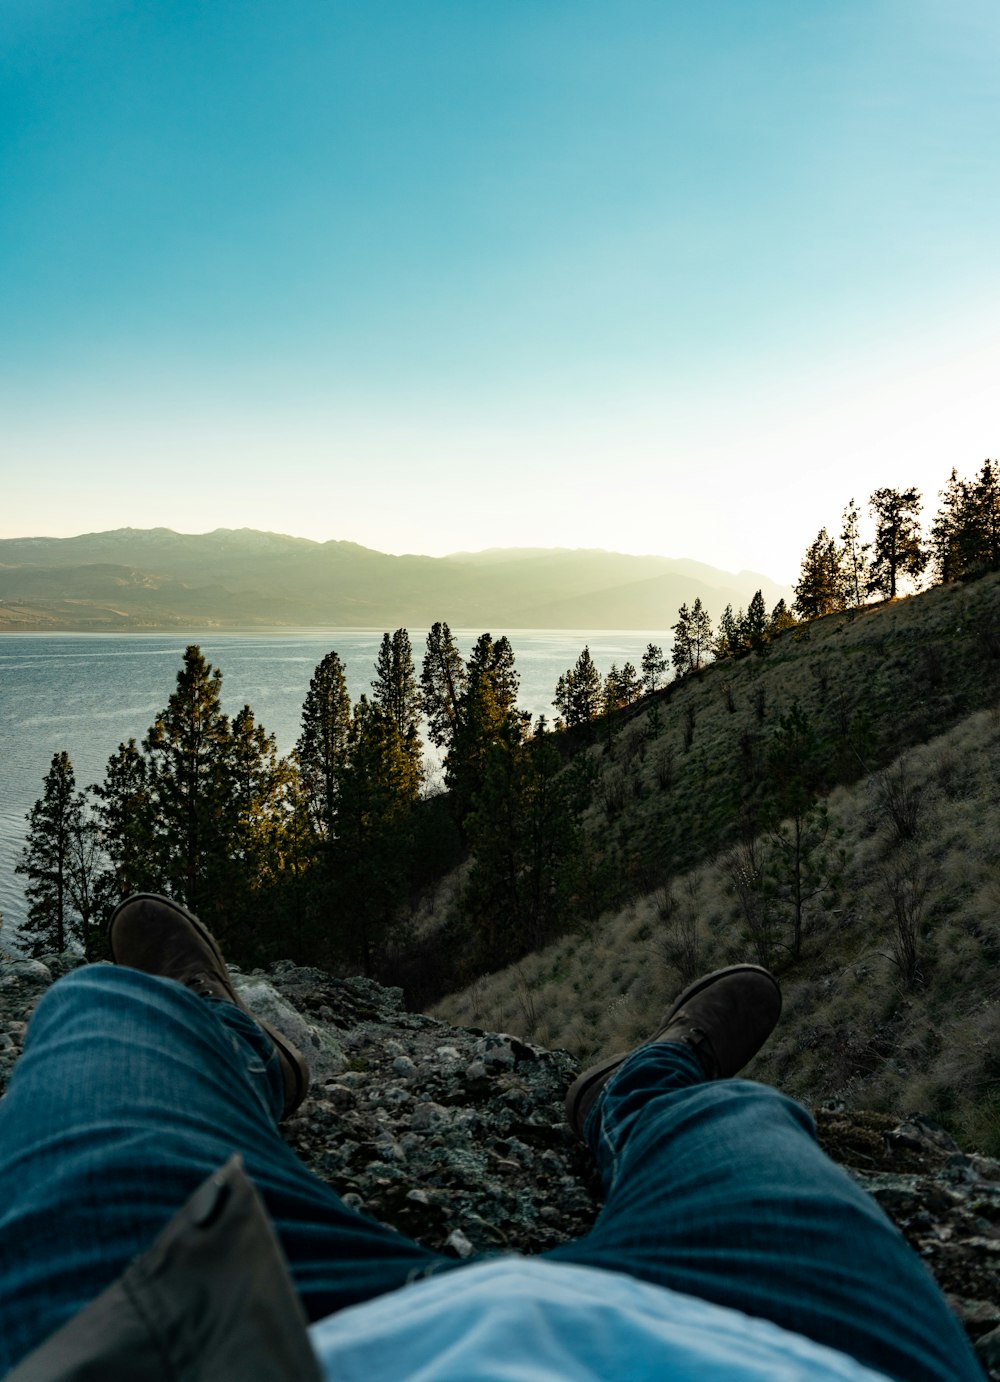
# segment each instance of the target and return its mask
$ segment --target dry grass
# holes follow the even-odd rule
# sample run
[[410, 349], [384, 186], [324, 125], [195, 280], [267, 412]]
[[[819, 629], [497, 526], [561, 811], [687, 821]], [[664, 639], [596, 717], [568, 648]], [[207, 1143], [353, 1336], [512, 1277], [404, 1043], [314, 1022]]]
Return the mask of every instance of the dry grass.
[[[778, 959], [786, 1008], [778, 1033], [748, 1072], [808, 1101], [907, 1112], [919, 1109], [941, 1119], [986, 1152], [1000, 1153], [1000, 715], [992, 707], [965, 716], [951, 728], [826, 799], [847, 859], [839, 894], [821, 901], [810, 916], [801, 960]], [[636, 1043], [655, 1028], [670, 997], [696, 972], [753, 957], [753, 949], [724, 850], [680, 874], [667, 869], [620, 910], [603, 916], [588, 932], [567, 937], [436, 1005], [435, 1014], [458, 1024], [502, 1028], [547, 1045], [566, 1047], [584, 1062], [596, 1055]], [[676, 744], [676, 772], [682, 772], [699, 745], [755, 710], [729, 711], [706, 677], [689, 691], [702, 699], [694, 743], [685, 761], [683, 746]], [[654, 775], [661, 748], [656, 745], [620, 769]], [[914, 965], [900, 961], [900, 910], [910, 920]], [[796, 690], [792, 680], [768, 693], [789, 703]], [[606, 810], [595, 805], [603, 829], [609, 828]], [[824, 694], [835, 695], [832, 677]], [[819, 693], [821, 678], [809, 677]]]

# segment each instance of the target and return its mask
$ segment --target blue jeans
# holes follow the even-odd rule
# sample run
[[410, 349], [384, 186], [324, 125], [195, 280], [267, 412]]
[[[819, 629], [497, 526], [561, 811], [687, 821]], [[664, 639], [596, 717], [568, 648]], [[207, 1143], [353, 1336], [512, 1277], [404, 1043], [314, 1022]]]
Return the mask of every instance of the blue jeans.
[[[110, 1284], [144, 1250], [200, 1182], [237, 1150], [269, 1208], [308, 1316], [314, 1320], [433, 1272], [462, 1266], [353, 1211], [297, 1160], [275, 1125], [283, 1097], [277, 1057], [258, 1026], [230, 1004], [205, 1002], [177, 984], [123, 968], [92, 966], [74, 972], [54, 985], [38, 1005], [0, 1114], [0, 1375]], [[591, 1234], [546, 1254], [552, 1260], [610, 1268], [761, 1316], [844, 1351], [904, 1382], [982, 1378], [969, 1346], [926, 1270], [873, 1203], [818, 1150], [807, 1113], [777, 1093], [746, 1081], [705, 1082], [698, 1063], [684, 1045], [657, 1045], [635, 1052], [611, 1080], [588, 1121], [587, 1134], [604, 1177], [608, 1200]]]

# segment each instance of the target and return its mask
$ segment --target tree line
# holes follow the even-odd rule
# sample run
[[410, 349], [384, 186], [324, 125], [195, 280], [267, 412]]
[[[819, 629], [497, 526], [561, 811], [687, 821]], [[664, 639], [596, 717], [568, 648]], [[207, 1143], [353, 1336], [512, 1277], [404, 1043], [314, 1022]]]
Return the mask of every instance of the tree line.
[[[109, 759], [103, 780], [80, 791], [67, 751], [56, 752], [28, 820], [27, 840], [17, 870], [26, 877], [27, 918], [20, 939], [34, 956], [79, 947], [91, 960], [104, 955], [104, 922], [117, 901], [139, 891], [165, 892], [192, 908], [211, 926], [236, 964], [256, 964], [282, 957], [380, 975], [391, 951], [409, 940], [408, 921], [415, 897], [469, 852], [473, 859], [458, 910], [456, 944], [464, 944], [478, 967], [514, 959], [559, 929], [576, 894], [584, 850], [578, 834], [586, 794], [572, 774], [562, 781], [563, 762], [542, 719], [533, 729], [518, 705], [519, 679], [509, 639], [483, 633], [464, 660], [446, 623], [435, 623], [429, 632], [419, 679], [406, 629], [382, 636], [370, 691], [351, 704], [343, 663], [335, 650], [326, 654], [311, 676], [295, 748], [284, 758], [248, 705], [231, 718], [221, 710], [222, 676], [193, 644], [185, 650], [174, 690], [141, 742], [129, 738]], [[422, 729], [442, 755], [444, 793], [428, 782]]]
[[[905, 579], [919, 581], [930, 569], [935, 584], [969, 580], [1000, 569], [1000, 466], [988, 459], [974, 478], [960, 479], [955, 468], [940, 495], [940, 506], [926, 535], [921, 526], [922, 496], [916, 488], [878, 488], [867, 501], [875, 525], [872, 542], [862, 541], [860, 508], [852, 497], [843, 512], [838, 537], [822, 528], [804, 554], [790, 609], [782, 598], [769, 613], [761, 590], [756, 591], [745, 612], [727, 604], [716, 627], [700, 599], [681, 605], [673, 631], [671, 662], [677, 677], [700, 672], [709, 661], [766, 652], [772, 639], [788, 627], [834, 612], [861, 608], [874, 597], [895, 599]], [[559, 682], [555, 699], [567, 725], [588, 722], [604, 712], [610, 693], [602, 693], [587, 656]], [[640, 690], [654, 691], [659, 683], [645, 676], [646, 658]], [[666, 664], [661, 648], [650, 645], [646, 656]]]
[[839, 541], [822, 528], [803, 558], [800, 579], [795, 588], [795, 612], [807, 619], [841, 609], [857, 608], [874, 596], [895, 599], [905, 577], [918, 582], [930, 568], [933, 583], [944, 584], [968, 580], [1000, 569], [1000, 469], [994, 461], [986, 460], [976, 476], [963, 480], [953, 468], [945, 488], [939, 493], [939, 507], [926, 535], [921, 525], [922, 497], [917, 489], [878, 488], [871, 494], [868, 505], [876, 526], [872, 543], [860, 540], [860, 511], [852, 498], [843, 514]]

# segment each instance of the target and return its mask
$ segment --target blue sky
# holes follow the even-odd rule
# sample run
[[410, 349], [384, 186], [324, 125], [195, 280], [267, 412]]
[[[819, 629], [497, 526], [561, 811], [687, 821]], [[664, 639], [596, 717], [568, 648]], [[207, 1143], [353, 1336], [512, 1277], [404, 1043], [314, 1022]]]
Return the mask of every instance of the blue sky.
[[191, 532], [245, 525], [431, 554], [494, 545], [594, 546], [688, 557], [791, 579], [814, 532], [879, 484], [918, 484], [931, 507], [953, 464], [966, 475], [1000, 452], [997, 229], [1000, 210], [1000, 7], [991, 0], [752, 0], [463, 0], [5, 0], [0, 10], [0, 449], [5, 475], [2, 536], [163, 524]]

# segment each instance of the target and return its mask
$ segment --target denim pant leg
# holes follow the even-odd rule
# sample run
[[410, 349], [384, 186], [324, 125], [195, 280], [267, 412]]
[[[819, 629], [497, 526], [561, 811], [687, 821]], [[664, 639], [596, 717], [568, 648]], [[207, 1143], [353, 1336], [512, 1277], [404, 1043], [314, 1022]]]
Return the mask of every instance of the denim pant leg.
[[280, 1070], [272, 1045], [254, 1022], [230, 1004], [206, 1002], [177, 983], [124, 968], [100, 965], [79, 969], [58, 982], [42, 999], [29, 1026], [24, 1051], [0, 1105], [0, 1375], [111, 1283], [137, 1254], [141, 1254], [204, 1178], [239, 1151], [275, 1223], [296, 1284], [311, 1320], [394, 1288], [438, 1265], [453, 1263], [345, 1206], [334, 1192], [305, 1168], [280, 1137], [275, 1120], [283, 1102]]
[[846, 1353], [901, 1382], [951, 1382], [983, 1378], [973, 1352], [928, 1271], [876, 1204], [819, 1148], [808, 1112], [773, 1089], [744, 1080], [706, 1081], [694, 1054], [684, 1044], [658, 1043], [639, 1049], [615, 1072], [588, 1118], [586, 1133], [605, 1182], [606, 1204], [591, 1234], [546, 1254], [556, 1260], [614, 1269], [773, 1322]]

